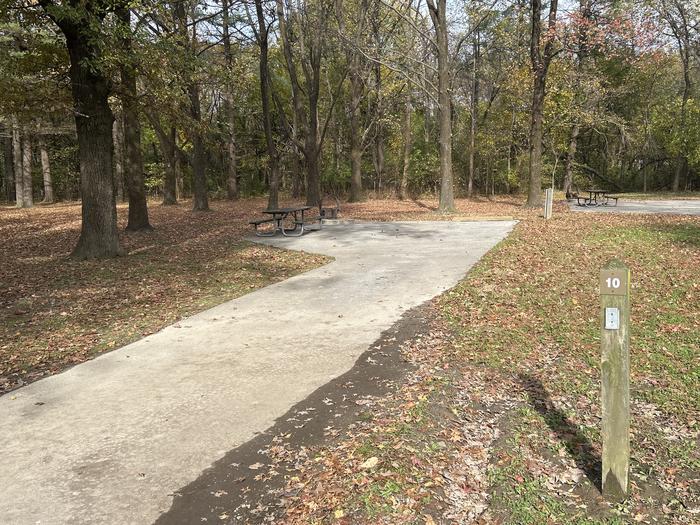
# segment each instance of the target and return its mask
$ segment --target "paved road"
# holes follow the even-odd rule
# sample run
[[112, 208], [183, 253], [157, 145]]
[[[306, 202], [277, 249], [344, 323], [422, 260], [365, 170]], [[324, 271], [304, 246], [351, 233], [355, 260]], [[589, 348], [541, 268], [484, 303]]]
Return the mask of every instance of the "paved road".
[[335, 262], [198, 314], [145, 339], [0, 397], [0, 442], [2, 449], [0, 476], [0, 522], [4, 524], [149, 524], [171, 506], [172, 493], [196, 478], [218, 458], [265, 429], [290, 408], [326, 382], [344, 373], [378, 336], [397, 321], [402, 313], [453, 286], [484, 253], [509, 233], [514, 222], [461, 222], [358, 224], [336, 225], [297, 239], [270, 239], [269, 244], [331, 255]]
[[668, 214], [683, 215], [700, 215], [700, 200], [659, 200], [637, 201], [626, 200], [622, 197], [617, 206], [610, 206], [590, 207], [578, 206], [575, 201], [571, 206], [571, 210], [579, 212], [622, 213]]

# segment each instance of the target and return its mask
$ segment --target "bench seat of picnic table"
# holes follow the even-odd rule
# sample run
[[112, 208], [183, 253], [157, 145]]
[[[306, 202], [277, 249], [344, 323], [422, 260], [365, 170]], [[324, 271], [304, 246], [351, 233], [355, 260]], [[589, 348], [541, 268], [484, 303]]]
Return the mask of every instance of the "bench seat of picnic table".
[[258, 219], [249, 221], [249, 224], [257, 226], [265, 223], [269, 223], [275, 221], [275, 219], [273, 218], [261, 218], [263, 219]]
[[592, 200], [592, 199], [576, 194], [574, 194], [574, 196], [577, 200], [577, 204], [580, 206], [586, 206], [590, 204]]

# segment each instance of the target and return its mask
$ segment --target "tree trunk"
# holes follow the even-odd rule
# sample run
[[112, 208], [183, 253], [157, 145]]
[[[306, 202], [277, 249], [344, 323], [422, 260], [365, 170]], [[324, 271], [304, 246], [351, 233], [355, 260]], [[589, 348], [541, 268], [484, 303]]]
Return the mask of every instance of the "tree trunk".
[[23, 169], [22, 173], [23, 181], [23, 207], [28, 208], [33, 207], [33, 191], [32, 168], [32, 152], [31, 137], [29, 131], [25, 129], [22, 139], [22, 165]]
[[307, 206], [318, 207], [321, 205], [320, 174], [319, 158], [321, 151], [321, 143], [319, 135], [319, 119], [318, 112], [320, 85], [320, 50], [317, 50], [318, 58], [312, 65], [312, 70], [310, 86], [307, 86], [309, 103], [309, 122], [305, 144], [306, 148], [307, 176]]
[[359, 202], [363, 200], [362, 183], [362, 147], [360, 135], [359, 111], [360, 107], [362, 88], [362, 81], [359, 70], [358, 58], [356, 54], [351, 57], [350, 72], [350, 106], [349, 110], [350, 130], [350, 149], [351, 171], [351, 178], [349, 202]]
[[124, 253], [119, 243], [115, 197], [114, 192], [112, 158], [112, 126], [114, 118], [108, 102], [110, 91], [109, 81], [93, 66], [100, 52], [90, 23], [75, 27], [70, 23], [64, 30], [71, 62], [70, 70], [79, 153], [82, 206], [82, 225], [80, 237], [72, 255], [79, 259], [115, 257]]
[[14, 115], [12, 121], [12, 137], [13, 159], [13, 168], [15, 175], [15, 183], [16, 207], [21, 208], [23, 207], [24, 200], [23, 179], [22, 155], [21, 140], [21, 133], [17, 119]]
[[541, 201], [543, 117], [547, 72], [554, 54], [554, 40], [558, 0], [551, 0], [548, 21], [548, 25], [544, 50], [541, 49], [541, 20], [542, 4], [541, 0], [531, 0], [531, 35], [530, 50], [533, 75], [533, 91], [531, 115], [530, 140], [529, 181], [527, 207], [540, 207]]
[[[206, 174], [206, 151], [204, 142], [202, 136], [201, 130], [198, 129], [193, 132], [193, 156], [192, 160], [193, 176], [193, 209], [196, 211], [209, 211]], [[192, 86], [192, 114], [196, 117], [195, 122], [200, 125], [199, 110], [199, 90], [198, 86]]]
[[270, 104], [269, 83], [268, 48], [268, 28], [265, 18], [263, 9], [262, 0], [255, 0], [258, 28], [256, 33], [260, 50], [259, 68], [260, 80], [260, 87], [263, 116], [263, 125], [265, 134], [267, 151], [269, 159], [270, 177], [268, 204], [268, 209], [274, 209], [278, 208], [278, 199], [280, 175], [279, 168], [278, 155], [273, 135]]
[[70, 60], [70, 74], [79, 151], [82, 205], [82, 225], [80, 237], [72, 255], [78, 259], [112, 257], [124, 254], [119, 244], [112, 160], [112, 127], [114, 118], [108, 102], [111, 89], [109, 80], [97, 66], [101, 58], [101, 27], [107, 12], [91, 3], [81, 4], [81, 9], [66, 16], [65, 12], [56, 13], [55, 4], [49, 0], [38, 0], [41, 6], [60, 28], [65, 37]]
[[230, 200], [238, 200], [240, 196], [240, 191], [238, 182], [237, 159], [237, 152], [235, 128], [235, 116], [232, 105], [229, 101], [229, 138], [227, 148], [227, 198]]
[[114, 182], [116, 198], [117, 202], [124, 202], [125, 198], [124, 185], [124, 152], [123, 129], [121, 115], [118, 115], [113, 122], [113, 154], [115, 158], [114, 163], [115, 168], [114, 177]]
[[452, 167], [452, 118], [450, 84], [449, 55], [446, 9], [446, 0], [428, 0], [428, 6], [436, 35], [438, 62], [438, 91], [439, 113], [439, 145], [440, 167], [440, 188], [439, 211], [448, 212], [454, 211], [454, 193]]
[[15, 190], [15, 177], [13, 157], [12, 136], [12, 130], [5, 125], [3, 128], [4, 134], [6, 135], [3, 139], [3, 152], [5, 183], [5, 192], [8, 203], [16, 199]]
[[[299, 125], [306, 127], [293, 135], [297, 137], [303, 136], [304, 140], [303, 145], [299, 145], [303, 150], [304, 159], [306, 164], [306, 171], [307, 205], [317, 207], [321, 204], [319, 157], [322, 145], [319, 134], [318, 107], [318, 100], [320, 91], [322, 42], [325, 37], [322, 19], [315, 21], [319, 23], [311, 30], [312, 34], [299, 36], [308, 48], [304, 54], [309, 61], [304, 67], [306, 82], [304, 91], [300, 86], [295, 62], [292, 53], [290, 33], [285, 14], [283, 0], [276, 0], [277, 17], [285, 62], [290, 79], [293, 103], [296, 121]], [[308, 102], [308, 115], [305, 114], [304, 104], [301, 98], [302, 91], [306, 94]]]
[[49, 155], [46, 146], [45, 139], [40, 135], [38, 139], [38, 144], [40, 151], [41, 166], [42, 170], [44, 189], [44, 197], [42, 203], [46, 204], [50, 204], [54, 202], [54, 198]]
[[203, 134], [203, 126], [201, 115], [200, 87], [195, 76], [197, 56], [197, 42], [196, 23], [192, 23], [192, 35], [189, 34], [188, 16], [186, 11], [184, 2], [178, 2], [174, 4], [177, 30], [181, 38], [181, 44], [188, 55], [189, 64], [187, 65], [186, 78], [187, 93], [189, 100], [189, 110], [191, 121], [192, 160], [193, 182], [193, 211], [209, 211], [206, 173], [207, 167], [207, 154]]
[[376, 177], [379, 183], [379, 189], [381, 192], [381, 181], [383, 180], [385, 171], [385, 151], [384, 114], [383, 83], [381, 65], [382, 52], [381, 41], [381, 15], [380, 11], [381, 3], [379, 0], [375, 0], [372, 4], [372, 12], [370, 18], [374, 42], [376, 47], [376, 55], [379, 59], [373, 63], [374, 86], [376, 101], [376, 133], [374, 143], [374, 148], [373, 157]]
[[469, 152], [468, 175], [468, 182], [467, 195], [471, 198], [473, 194], [474, 174], [475, 164], [477, 123], [479, 91], [478, 65], [480, 48], [477, 31], [476, 37], [473, 43], [473, 59], [472, 86], [470, 120]]
[[527, 205], [531, 207], [537, 207], [541, 205], [541, 184], [542, 160], [543, 118], [545, 79], [543, 75], [536, 74], [534, 78], [530, 134], [529, 181], [528, 196]]
[[291, 166], [291, 172], [292, 180], [291, 195], [295, 198], [301, 198], [304, 194], [304, 165], [303, 167], [302, 159], [296, 150], [292, 153]]
[[123, 114], [124, 138], [125, 179], [129, 200], [128, 221], [126, 229], [130, 231], [152, 230], [148, 216], [144, 169], [141, 147], [141, 129], [137, 96], [137, 81], [131, 39], [130, 10], [126, 8], [118, 8], [116, 12], [126, 36], [120, 40], [126, 57], [125, 62], [120, 65], [121, 83], [121, 98]]
[[163, 187], [163, 205], [177, 205], [177, 200], [178, 162], [179, 152], [176, 145], [177, 131], [175, 127], [171, 127], [167, 134], [156, 116], [146, 111], [151, 126], [154, 130], [160, 146], [162, 156], [164, 160], [165, 171]]
[[681, 177], [686, 171], [688, 159], [688, 144], [686, 134], [687, 110], [687, 106], [690, 95], [691, 84], [690, 57], [692, 44], [689, 31], [689, 25], [691, 22], [682, 2], [677, 2], [674, 6], [679, 17], [677, 22], [669, 12], [667, 15], [669, 24], [678, 44], [678, 49], [683, 69], [683, 79], [684, 85], [679, 126], [681, 133], [681, 150], [677, 160], [676, 167], [672, 184], [672, 192], [679, 192]]
[[399, 196], [400, 200], [404, 200], [408, 198], [408, 191], [407, 193], [413, 139], [411, 121], [413, 110], [411, 99], [410, 86], [406, 86], [407, 92], [404, 110], [404, 116], [402, 124], [403, 146], [403, 164], [401, 180], [399, 190]]
[[570, 137], [566, 160], [563, 190], [568, 199], [572, 195], [573, 177], [573, 173], [575, 160], [575, 156], [577, 149], [577, 143], [579, 132], [579, 127], [577, 124], [572, 127]]
[[[227, 86], [227, 92], [224, 98], [224, 116], [227, 120], [228, 128], [227, 159], [227, 198], [230, 200], [237, 200], [240, 195], [238, 182], [237, 161], [236, 133], [235, 129], [236, 123], [232, 90]], [[233, 62], [233, 58], [230, 35], [230, 23], [229, 6], [230, 0], [222, 0], [223, 30], [223, 38], [224, 56], [229, 73], [232, 73]]]

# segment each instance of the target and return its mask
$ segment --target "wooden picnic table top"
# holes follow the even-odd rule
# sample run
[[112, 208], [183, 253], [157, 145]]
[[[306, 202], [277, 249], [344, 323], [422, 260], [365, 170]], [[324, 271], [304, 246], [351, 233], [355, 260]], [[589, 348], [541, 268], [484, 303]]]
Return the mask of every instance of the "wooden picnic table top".
[[283, 208], [269, 209], [263, 210], [263, 213], [268, 214], [274, 215], [281, 214], [287, 214], [299, 211], [304, 211], [308, 210], [312, 208], [311, 206], [299, 206], [297, 207], [289, 207]]
[[587, 189], [583, 191], [585, 191], [592, 194], [595, 193], [605, 194], [606, 193], [612, 193], [608, 190], [602, 189]]

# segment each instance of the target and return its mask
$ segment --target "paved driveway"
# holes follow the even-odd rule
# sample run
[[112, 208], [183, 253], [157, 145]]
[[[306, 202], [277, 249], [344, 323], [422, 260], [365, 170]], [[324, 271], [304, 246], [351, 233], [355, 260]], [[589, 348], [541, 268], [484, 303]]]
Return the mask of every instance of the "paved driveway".
[[218, 458], [273, 424], [274, 420], [323, 384], [347, 371], [374, 340], [406, 311], [455, 285], [478, 259], [511, 231], [513, 221], [354, 224], [331, 226], [301, 238], [266, 240], [271, 244], [334, 256], [332, 263], [200, 313], [147, 338], [0, 397], [0, 441], [2, 448], [0, 475], [0, 524], [148, 524], [171, 506], [173, 492], [195, 479]]
[[622, 213], [670, 214], [681, 215], [700, 215], [700, 200], [659, 200], [637, 201], [626, 200], [622, 197], [617, 206], [611, 206], [589, 207], [579, 206], [574, 202], [571, 206], [571, 210], [579, 212]]

